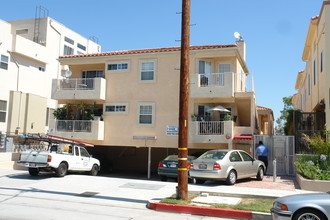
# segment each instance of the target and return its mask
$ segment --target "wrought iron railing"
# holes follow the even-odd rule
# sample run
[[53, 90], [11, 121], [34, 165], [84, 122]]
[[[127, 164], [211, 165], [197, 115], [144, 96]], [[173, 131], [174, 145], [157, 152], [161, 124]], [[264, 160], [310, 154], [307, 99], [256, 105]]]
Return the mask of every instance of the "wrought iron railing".
[[224, 135], [224, 122], [222, 121], [199, 121], [197, 127], [198, 125], [198, 135]]

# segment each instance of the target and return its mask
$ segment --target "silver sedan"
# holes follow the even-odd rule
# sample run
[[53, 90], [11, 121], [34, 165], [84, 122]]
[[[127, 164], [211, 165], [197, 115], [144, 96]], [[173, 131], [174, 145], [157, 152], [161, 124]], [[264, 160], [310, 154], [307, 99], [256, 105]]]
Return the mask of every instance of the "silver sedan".
[[271, 210], [273, 220], [330, 220], [330, 192], [327, 193], [323, 193], [317, 193], [301, 194], [281, 197], [275, 200]]
[[265, 164], [261, 161], [251, 157], [247, 152], [240, 150], [211, 150], [206, 152], [199, 157], [193, 161], [192, 166], [190, 170], [190, 175], [194, 183], [203, 183], [207, 180], [225, 180], [227, 184], [231, 185], [235, 184], [237, 179], [246, 178], [256, 176], [257, 180], [262, 180], [264, 176]]

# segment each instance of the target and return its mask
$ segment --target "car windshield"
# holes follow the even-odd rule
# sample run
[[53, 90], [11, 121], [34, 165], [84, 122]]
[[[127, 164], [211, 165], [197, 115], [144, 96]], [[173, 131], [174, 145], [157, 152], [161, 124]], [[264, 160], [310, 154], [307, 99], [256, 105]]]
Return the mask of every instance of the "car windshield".
[[224, 158], [224, 156], [228, 153], [225, 151], [210, 151], [206, 152], [199, 157], [199, 159], [211, 159], [220, 160]]

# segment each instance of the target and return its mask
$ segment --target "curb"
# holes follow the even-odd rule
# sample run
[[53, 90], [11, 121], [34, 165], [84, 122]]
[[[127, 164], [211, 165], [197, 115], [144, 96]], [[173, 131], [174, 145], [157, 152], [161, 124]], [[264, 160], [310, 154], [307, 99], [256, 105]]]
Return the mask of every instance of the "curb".
[[179, 212], [180, 213], [192, 214], [209, 216], [222, 217], [227, 217], [245, 219], [252, 219], [252, 212], [250, 211], [235, 210], [223, 209], [193, 206], [179, 205], [160, 203], [155, 202], [157, 203], [148, 202], [147, 208], [155, 210], [160, 211]]
[[272, 219], [271, 215], [267, 213], [263, 213], [241, 210], [237, 210], [218, 208], [201, 207], [197, 206], [178, 205], [162, 203], [150, 201], [148, 201], [147, 208], [157, 211], [161, 211], [174, 212], [190, 214], [209, 216], [220, 217], [236, 218], [241, 219]]

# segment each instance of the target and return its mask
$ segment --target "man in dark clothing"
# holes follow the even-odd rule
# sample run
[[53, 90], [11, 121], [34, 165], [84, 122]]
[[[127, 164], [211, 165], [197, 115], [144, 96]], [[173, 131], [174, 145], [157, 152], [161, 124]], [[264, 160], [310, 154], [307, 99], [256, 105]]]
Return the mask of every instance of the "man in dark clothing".
[[268, 165], [268, 147], [265, 145], [264, 145], [262, 141], [259, 141], [259, 144], [256, 149], [256, 152], [258, 156], [258, 160], [259, 160], [263, 161], [266, 167], [265, 173], [266, 173]]

